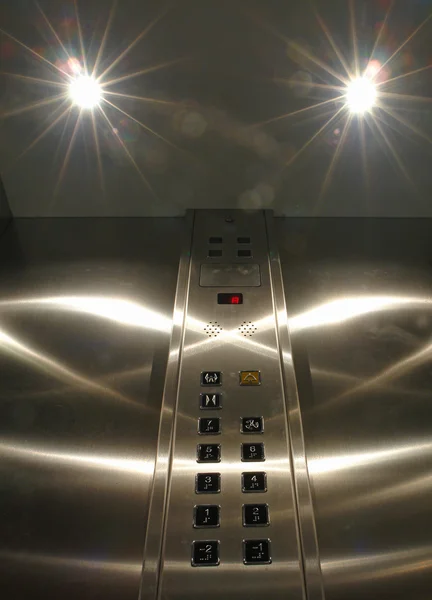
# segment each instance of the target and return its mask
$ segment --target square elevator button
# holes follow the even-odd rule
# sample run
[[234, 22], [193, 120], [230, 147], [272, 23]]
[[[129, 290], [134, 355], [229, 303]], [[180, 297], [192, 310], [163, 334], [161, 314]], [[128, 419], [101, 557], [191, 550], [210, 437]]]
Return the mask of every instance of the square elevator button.
[[253, 492], [267, 492], [267, 477], [265, 472], [243, 472], [242, 475], [242, 492], [246, 493]]
[[201, 435], [215, 435], [221, 433], [220, 418], [212, 417], [214, 418], [199, 418], [198, 423], [198, 433]]
[[261, 383], [260, 371], [254, 370], [256, 371], [240, 371], [240, 386], [259, 386]]
[[201, 385], [204, 386], [220, 386], [222, 382], [222, 376], [221, 372], [217, 372], [211, 371], [213, 372], [202, 372], [201, 375]]
[[194, 541], [192, 545], [192, 566], [215, 566], [219, 565], [220, 561], [219, 556], [219, 541], [215, 540], [207, 540], [203, 541]]
[[217, 393], [204, 393], [200, 395], [200, 409], [207, 410], [215, 409], [219, 409], [222, 407], [221, 402], [221, 394]]
[[221, 458], [221, 448], [220, 444], [197, 444], [197, 462], [220, 462]]
[[271, 563], [270, 544], [270, 539], [260, 539], [258, 540], [244, 540], [243, 545], [243, 557], [245, 565], [262, 564], [267, 564]]
[[264, 433], [264, 421], [263, 417], [241, 417], [241, 433], [247, 433], [245, 434], [254, 433]]
[[241, 445], [241, 460], [246, 462], [253, 461], [265, 461], [265, 456], [264, 443], [245, 443]]
[[243, 526], [248, 527], [267, 526], [269, 523], [269, 513], [267, 504], [247, 504], [243, 506]]
[[204, 494], [219, 493], [221, 489], [221, 477], [220, 473], [200, 473], [196, 475], [195, 488], [195, 492], [198, 494]]
[[220, 522], [220, 507], [217, 505], [198, 505], [194, 507], [194, 527], [196, 528], [219, 527]]

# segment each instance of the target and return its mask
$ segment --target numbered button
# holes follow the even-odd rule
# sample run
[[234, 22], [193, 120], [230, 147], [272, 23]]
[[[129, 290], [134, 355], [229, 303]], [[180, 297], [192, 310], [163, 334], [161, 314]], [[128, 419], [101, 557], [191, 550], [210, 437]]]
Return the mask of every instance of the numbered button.
[[219, 521], [220, 507], [217, 505], [199, 505], [194, 507], [194, 528], [219, 527], [220, 522]]
[[197, 494], [215, 493], [219, 493], [221, 489], [221, 477], [220, 473], [200, 473], [196, 475], [195, 490]]
[[219, 541], [215, 540], [208, 541], [194, 541], [192, 545], [192, 566], [215, 566], [219, 565], [220, 561], [219, 556]]
[[267, 564], [271, 563], [270, 543], [270, 539], [261, 539], [259, 540], [245, 540], [243, 543], [243, 558], [244, 564], [248, 565], [259, 564]]
[[243, 506], [243, 526], [247, 527], [262, 526], [267, 526], [269, 523], [269, 513], [267, 504], [247, 504]]
[[242, 491], [246, 493], [255, 492], [267, 492], [267, 477], [265, 472], [246, 472], [242, 474]]
[[241, 460], [246, 462], [253, 461], [264, 461], [265, 459], [264, 443], [244, 443], [241, 447]]
[[197, 449], [197, 462], [220, 462], [221, 458], [221, 449], [220, 444], [198, 444]]
[[198, 433], [202, 435], [215, 435], [221, 433], [220, 422], [220, 418], [200, 418], [198, 422]]
[[241, 433], [247, 433], [245, 434], [254, 433], [263, 433], [264, 429], [264, 422], [263, 417], [241, 417]]

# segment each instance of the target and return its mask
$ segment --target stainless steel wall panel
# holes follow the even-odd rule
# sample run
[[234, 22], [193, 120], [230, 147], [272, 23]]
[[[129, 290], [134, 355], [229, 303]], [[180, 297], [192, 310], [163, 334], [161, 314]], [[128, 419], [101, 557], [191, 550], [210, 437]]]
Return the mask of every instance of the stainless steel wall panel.
[[185, 223], [181, 220], [33, 220], [15, 221], [0, 243], [0, 530], [0, 597], [19, 599], [35, 595], [49, 599], [137, 599], [139, 588], [148, 510], [148, 498], [153, 476], [160, 409], [171, 329], [180, 248], [185, 234]]
[[304, 428], [307, 463], [311, 486], [326, 600], [380, 600], [384, 598], [429, 600], [432, 586], [432, 564], [430, 492], [432, 457], [432, 421], [430, 409], [431, 386], [432, 278], [430, 263], [432, 255], [431, 223], [426, 220], [297, 219], [276, 221], [277, 235], [282, 265], [294, 362]]
[[[266, 594], [275, 600], [304, 598], [303, 583], [284, 396], [270, 277], [264, 214], [234, 211], [228, 215], [222, 211], [197, 212], [195, 221], [188, 306], [180, 375], [173, 447], [171, 481], [168, 500], [160, 584], [158, 599], [183, 600], [196, 596], [214, 600], [230, 597], [251, 600], [261, 599]], [[238, 236], [249, 236], [253, 262], [261, 267], [261, 287], [241, 287], [245, 303], [235, 306], [217, 304], [217, 288], [199, 286], [201, 264], [211, 262], [208, 256], [210, 236], [220, 236], [224, 240], [220, 246], [223, 260], [235, 264], [249, 264], [245, 259], [238, 259]], [[223, 393], [223, 408], [219, 411], [199, 411], [200, 393], [207, 390], [200, 385], [201, 371], [222, 371], [222, 387], [211, 390]], [[217, 540], [220, 544], [220, 565], [213, 567], [191, 567], [191, 545], [194, 540]], [[270, 538], [272, 563], [267, 565], [243, 565], [243, 539]], [[255, 529], [243, 527], [241, 506], [249, 502], [268, 503], [270, 514], [270, 526]], [[203, 503], [220, 505], [220, 527], [216, 529], [193, 529], [193, 507]], [[241, 488], [241, 472], [267, 471], [268, 491], [264, 494], [243, 494]], [[221, 492], [204, 498], [195, 492], [195, 475], [207, 472], [221, 473]], [[266, 461], [251, 463], [241, 462], [241, 442], [265, 443]], [[265, 416], [265, 434], [248, 436], [240, 433], [240, 416]], [[221, 444], [221, 459], [219, 463], [197, 463], [197, 447], [199, 443]], [[221, 417], [222, 430], [219, 436], [198, 436], [198, 418], [204, 416]], [[262, 385], [255, 387], [239, 386], [240, 370], [260, 370]], [[243, 337], [241, 329], [245, 323], [256, 328], [251, 336]], [[234, 286], [222, 288], [224, 292], [239, 292]]]

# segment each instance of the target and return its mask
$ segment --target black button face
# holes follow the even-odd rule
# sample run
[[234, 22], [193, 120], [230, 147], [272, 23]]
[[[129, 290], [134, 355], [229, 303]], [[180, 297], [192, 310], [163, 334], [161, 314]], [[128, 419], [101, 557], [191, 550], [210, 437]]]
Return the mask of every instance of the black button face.
[[238, 250], [237, 255], [237, 256], [241, 258], [252, 257], [252, 251], [249, 249], [246, 249], [242, 250]]
[[246, 565], [259, 564], [267, 564], [271, 563], [270, 544], [270, 540], [266, 539], [261, 539], [259, 540], [245, 540], [243, 543], [244, 562]]
[[220, 473], [201, 473], [196, 475], [196, 481], [195, 490], [197, 494], [211, 493], [219, 493], [221, 488], [221, 478]]
[[209, 409], [219, 409], [222, 407], [221, 398], [221, 394], [217, 393], [215, 394], [212, 393], [208, 394], [200, 394], [200, 408], [204, 410]]
[[212, 258], [221, 257], [222, 255], [222, 250], [220, 249], [210, 249], [208, 252], [208, 257]]
[[251, 492], [267, 492], [266, 472], [246, 472], [242, 474], [242, 491], [246, 493]]
[[220, 507], [217, 505], [199, 505], [194, 507], [194, 528], [219, 527], [219, 519]]
[[213, 435], [221, 433], [221, 428], [220, 424], [221, 418], [200, 418], [198, 422], [198, 433], [202, 435]]
[[246, 443], [241, 445], [241, 461], [265, 461], [264, 443]]
[[241, 422], [241, 433], [263, 433], [264, 429], [264, 422], [263, 417], [242, 417]]
[[215, 566], [219, 565], [219, 542], [215, 540], [210, 540], [208, 541], [194, 541], [192, 545], [192, 566]]
[[220, 444], [198, 444], [197, 449], [197, 462], [220, 462], [221, 458], [221, 451]]
[[204, 386], [218, 386], [222, 384], [221, 372], [215, 372], [211, 371], [213, 372], [203, 372], [201, 375], [201, 385]]
[[243, 506], [243, 526], [265, 526], [269, 524], [269, 513], [267, 504], [247, 504]]

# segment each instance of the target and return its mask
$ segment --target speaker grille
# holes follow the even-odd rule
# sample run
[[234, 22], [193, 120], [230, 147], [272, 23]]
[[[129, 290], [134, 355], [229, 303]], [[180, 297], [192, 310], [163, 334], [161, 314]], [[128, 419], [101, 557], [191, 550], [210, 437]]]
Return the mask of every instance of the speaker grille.
[[255, 324], [251, 322], [244, 321], [240, 326], [238, 329], [239, 329], [239, 333], [245, 337], [250, 337], [256, 333], [257, 332], [257, 328]]
[[210, 322], [205, 326], [204, 331], [210, 338], [213, 337], [217, 337], [221, 332], [222, 331], [222, 327], [215, 320], [214, 322]]

